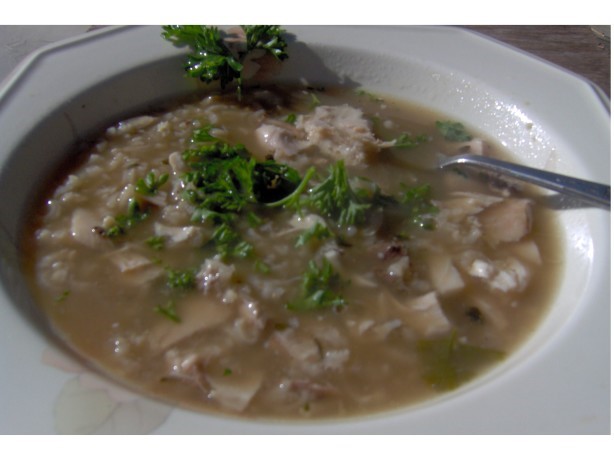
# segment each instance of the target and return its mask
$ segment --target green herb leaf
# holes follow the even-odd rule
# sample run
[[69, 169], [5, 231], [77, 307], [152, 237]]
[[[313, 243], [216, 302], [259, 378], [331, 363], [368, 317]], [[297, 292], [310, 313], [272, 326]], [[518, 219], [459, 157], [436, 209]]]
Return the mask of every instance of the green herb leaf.
[[401, 198], [401, 204], [403, 204], [409, 220], [414, 224], [426, 230], [433, 230], [435, 227], [435, 221], [433, 215], [439, 211], [437, 207], [431, 202], [431, 188], [429, 184], [424, 184], [408, 189]]
[[188, 46], [191, 50], [184, 65], [187, 75], [208, 83], [219, 80], [223, 90], [229, 83], [234, 81], [238, 82], [237, 92], [240, 96], [242, 80], [243, 63], [248, 54], [255, 50], [260, 49], [280, 60], [288, 58], [285, 48], [287, 44], [282, 35], [285, 31], [278, 26], [264, 25], [242, 26], [246, 39], [246, 51], [235, 55], [224, 41], [222, 33], [217, 27], [200, 25], [168, 25], [163, 27], [162, 37], [179, 47]]
[[195, 270], [191, 269], [183, 270], [177, 270], [170, 268], [166, 268], [167, 280], [167, 284], [170, 288], [177, 289], [190, 289], [195, 287], [196, 279], [196, 274]]
[[312, 189], [309, 195], [309, 205], [314, 208], [324, 216], [331, 218], [336, 221], [341, 226], [347, 226], [359, 224], [365, 221], [367, 213], [372, 205], [371, 201], [351, 187], [343, 161], [338, 161], [329, 168], [329, 176], [323, 181]]
[[411, 135], [407, 133], [404, 133], [394, 140], [394, 147], [407, 149], [414, 148], [428, 141], [428, 136], [424, 135]]
[[191, 77], [197, 78], [204, 82], [208, 83], [219, 80], [223, 89], [235, 79], [240, 81], [242, 68], [241, 62], [233, 56], [230, 50], [224, 42], [218, 27], [197, 25], [169, 25], [163, 27], [162, 37], [178, 46], [188, 46], [191, 50], [184, 64], [185, 72]]
[[253, 172], [253, 180], [254, 194], [259, 203], [269, 203], [278, 201], [286, 197], [296, 190], [302, 179], [299, 173], [294, 169], [285, 164], [281, 164], [273, 160], [266, 160], [266, 161], [255, 164]]
[[297, 300], [286, 305], [287, 309], [295, 311], [305, 311], [318, 310], [324, 308], [338, 308], [344, 306], [346, 303], [343, 297], [336, 293], [340, 283], [339, 276], [335, 271], [330, 261], [324, 259], [320, 268], [313, 260], [309, 262], [307, 270], [303, 276], [302, 293], [301, 297]]
[[459, 122], [447, 121], [436, 121], [436, 126], [438, 130], [443, 136], [447, 141], [458, 142], [465, 142], [469, 141], [473, 138], [466, 130], [463, 124]]
[[314, 239], [320, 240], [324, 240], [334, 236], [330, 229], [325, 225], [319, 222], [317, 222], [310, 228], [301, 233], [297, 241], [295, 246], [298, 247], [303, 246]]
[[154, 312], [156, 312], [166, 317], [170, 320], [176, 323], [180, 323], [181, 319], [177, 313], [173, 302], [169, 301], [166, 305], [158, 305], [154, 308]]
[[288, 45], [282, 35], [285, 31], [280, 26], [274, 25], [243, 25], [242, 28], [246, 36], [247, 52], [259, 49], [263, 49], [281, 61], [287, 59], [288, 55], [285, 50]]
[[241, 238], [240, 234], [233, 229], [228, 223], [223, 223], [217, 227], [213, 235], [212, 240], [214, 242], [217, 252], [225, 259], [229, 257], [236, 257], [244, 259], [251, 255], [253, 250], [253, 246]]
[[59, 303], [60, 302], [65, 301], [63, 300], [67, 299], [71, 292], [69, 291], [71, 290], [64, 290], [63, 292], [54, 298], [54, 301]]
[[305, 201], [303, 195], [307, 190], [310, 181], [316, 172], [315, 167], [310, 167], [307, 171], [294, 191], [285, 197], [275, 202], [267, 203], [267, 207], [283, 207], [296, 209], [298, 212], [305, 205]]
[[164, 236], [151, 236], [145, 240], [145, 243], [150, 247], [155, 250], [161, 251], [160, 250], [164, 249], [166, 240]]
[[150, 213], [147, 207], [141, 205], [135, 197], [129, 199], [128, 204], [128, 210], [126, 214], [119, 215], [115, 217], [115, 224], [107, 229], [102, 230], [103, 235], [110, 238], [114, 238], [124, 234], [130, 229], [147, 218]]
[[423, 379], [437, 390], [445, 391], [454, 389], [486, 367], [504, 358], [506, 354], [501, 351], [465, 344], [459, 342], [457, 333], [454, 329], [448, 337], [437, 339], [423, 340], [419, 341], [417, 346], [424, 368]]
[[160, 175], [161, 176], [156, 177], [154, 171], [148, 173], [144, 179], [139, 179], [136, 184], [135, 187], [136, 192], [148, 196], [152, 196], [156, 194], [161, 186], [165, 184], [169, 178], [169, 175], [165, 173]]

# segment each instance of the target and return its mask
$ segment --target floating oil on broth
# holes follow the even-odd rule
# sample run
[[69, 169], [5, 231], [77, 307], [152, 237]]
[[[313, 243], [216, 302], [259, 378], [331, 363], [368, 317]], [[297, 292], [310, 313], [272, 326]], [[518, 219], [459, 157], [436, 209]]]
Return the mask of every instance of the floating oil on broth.
[[436, 154], [451, 155], [463, 150], [501, 156], [493, 143], [425, 109], [344, 89], [262, 88], [246, 92], [240, 104], [234, 96], [206, 96], [155, 114], [131, 119], [109, 128], [81, 158], [79, 165], [63, 172], [32, 217], [29, 231], [23, 243], [25, 265], [35, 297], [59, 335], [79, 354], [126, 385], [185, 407], [252, 417], [315, 418], [354, 416], [397, 408], [423, 401], [458, 387], [504, 359], [529, 335], [547, 310], [561, 265], [555, 217], [515, 187], [473, 180], [460, 173], [443, 173], [432, 168]]

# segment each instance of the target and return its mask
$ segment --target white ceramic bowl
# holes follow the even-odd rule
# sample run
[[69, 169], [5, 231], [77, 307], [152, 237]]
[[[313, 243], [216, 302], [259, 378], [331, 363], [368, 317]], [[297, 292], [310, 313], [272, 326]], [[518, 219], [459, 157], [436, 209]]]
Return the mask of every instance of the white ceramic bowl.
[[[610, 216], [607, 211], [592, 209], [561, 210], [560, 217], [565, 232], [564, 255], [566, 262], [561, 289], [547, 317], [521, 349], [491, 373], [451, 394], [415, 407], [355, 420], [294, 423], [255, 422], [206, 415], [168, 407], [118, 388], [90, 371], [82, 368], [45, 333], [21, 279], [15, 245], [33, 186], [64, 156], [72, 143], [124, 116], [148, 110], [155, 102], [194, 91], [194, 83], [182, 76], [181, 61], [184, 53], [161, 39], [159, 27], [110, 28], [53, 45], [33, 54], [12, 74], [0, 92], [0, 255], [2, 260], [0, 302], [0, 433], [112, 432], [127, 433], [403, 433], [407, 434], [490, 433], [610, 433]], [[474, 128], [496, 138], [526, 164], [609, 184], [610, 180], [610, 125], [609, 100], [589, 82], [558, 68], [466, 30], [440, 27], [304, 27], [287, 28], [296, 36], [279, 79], [303, 79], [314, 84], [344, 83], [417, 102], [460, 120], [470, 121]]]

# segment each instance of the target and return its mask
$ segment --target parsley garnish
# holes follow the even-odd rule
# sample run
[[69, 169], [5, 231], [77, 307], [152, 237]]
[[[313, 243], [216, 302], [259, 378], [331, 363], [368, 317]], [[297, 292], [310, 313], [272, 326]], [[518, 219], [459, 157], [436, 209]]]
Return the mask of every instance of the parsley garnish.
[[473, 138], [466, 130], [463, 124], [459, 122], [447, 121], [436, 121], [436, 126], [438, 130], [443, 136], [447, 141], [458, 142], [464, 142], [469, 141]]
[[325, 225], [317, 221], [311, 228], [307, 229], [301, 233], [297, 241], [295, 246], [298, 247], [305, 245], [310, 241], [314, 239], [320, 240], [324, 240], [334, 236], [330, 229]]
[[168, 25], [163, 27], [162, 37], [178, 46], [187, 46], [191, 49], [184, 66], [187, 75], [208, 83], [219, 80], [223, 90], [232, 81], [237, 81], [237, 92], [239, 96], [241, 91], [243, 64], [248, 54], [255, 50], [260, 49], [280, 60], [288, 58], [285, 48], [287, 44], [282, 35], [285, 31], [280, 26], [270, 25], [261, 25], [241, 26], [245, 34], [246, 42], [246, 49], [235, 54], [227, 45], [221, 32], [217, 27], [200, 25]]
[[418, 146], [428, 141], [428, 136], [424, 135], [411, 135], [407, 133], [404, 133], [394, 140], [394, 147], [401, 148], [413, 148]]
[[166, 305], [158, 305], [154, 308], [154, 312], [156, 312], [163, 315], [172, 321], [176, 323], [180, 323], [181, 319], [177, 313], [173, 302], [169, 301]]
[[179, 289], [190, 289], [194, 287], [196, 282], [196, 274], [193, 269], [181, 270], [177, 270], [170, 268], [166, 268], [167, 280], [167, 284], [170, 288]]
[[246, 258], [253, 252], [253, 246], [241, 238], [240, 234], [233, 229], [228, 223], [221, 223], [216, 229], [213, 235], [212, 240], [215, 245], [217, 253], [219, 254], [225, 259], [232, 256], [242, 258]]
[[243, 240], [233, 225], [240, 216], [246, 216], [249, 222], [256, 226], [261, 220], [253, 211], [258, 204], [266, 204], [279, 199], [285, 199], [293, 194], [302, 181], [300, 174], [289, 166], [270, 160], [257, 162], [242, 145], [232, 146], [210, 134], [211, 126], [195, 131], [192, 140], [195, 146], [182, 154], [190, 169], [182, 178], [186, 186], [184, 197], [196, 207], [191, 219], [198, 222], [211, 221], [216, 227], [212, 239], [218, 253], [225, 258], [233, 256], [243, 258], [252, 254], [252, 246]]
[[497, 350], [479, 347], [459, 342], [457, 333], [454, 329], [448, 337], [436, 339], [422, 340], [418, 342], [418, 352], [422, 360], [424, 368], [423, 379], [439, 391], [451, 390], [457, 387], [479, 371], [479, 367], [486, 363], [492, 363], [501, 360], [505, 357], [505, 353]]
[[147, 174], [145, 178], [138, 180], [135, 186], [135, 191], [140, 194], [148, 196], [152, 196], [157, 193], [159, 188], [167, 182], [169, 175], [165, 173], [160, 175], [161, 176], [156, 177], [153, 171]]
[[160, 250], [164, 249], [166, 240], [164, 236], [155, 236], [155, 235], [146, 239], [145, 242], [148, 246], [155, 250], [161, 251]]
[[63, 292], [54, 298], [54, 301], [59, 303], [60, 302], [65, 301], [63, 300], [67, 299], [71, 292], [69, 291], [71, 290], [64, 290]]
[[340, 281], [339, 276], [334, 270], [333, 266], [327, 259], [323, 259], [321, 266], [318, 266], [314, 261], [310, 261], [307, 269], [303, 276], [301, 297], [297, 300], [286, 305], [287, 309], [295, 311], [305, 311], [316, 310], [324, 308], [338, 308], [344, 306], [346, 303], [343, 297], [339, 295], [336, 291], [339, 287]]
[[431, 188], [429, 184], [423, 184], [406, 190], [400, 201], [410, 222], [426, 230], [433, 230], [435, 227], [435, 222], [433, 216], [440, 210], [431, 202]]
[[348, 226], [360, 224], [366, 220], [366, 214], [372, 205], [371, 201], [363, 194], [358, 191], [354, 190], [350, 184], [344, 164], [342, 160], [338, 161], [329, 168], [329, 176], [310, 190], [308, 201], [309, 206], [315, 209], [321, 214], [336, 221], [341, 226]]
[[141, 205], [136, 198], [130, 198], [128, 202], [128, 210], [126, 214], [122, 214], [115, 217], [115, 224], [112, 226], [102, 231], [102, 234], [107, 237], [112, 238], [117, 237], [126, 233], [130, 229], [140, 222], [146, 219], [150, 215], [148, 208]]

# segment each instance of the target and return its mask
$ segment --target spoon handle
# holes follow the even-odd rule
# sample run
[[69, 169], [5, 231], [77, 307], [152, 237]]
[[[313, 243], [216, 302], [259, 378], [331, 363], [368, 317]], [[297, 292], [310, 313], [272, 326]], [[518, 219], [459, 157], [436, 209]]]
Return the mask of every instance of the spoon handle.
[[439, 168], [448, 168], [462, 166], [478, 168], [521, 180], [558, 192], [564, 195], [580, 199], [586, 202], [610, 209], [611, 205], [611, 186], [553, 173], [484, 156], [469, 154], [455, 156], [441, 159], [439, 163]]

